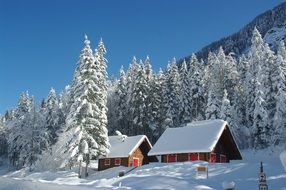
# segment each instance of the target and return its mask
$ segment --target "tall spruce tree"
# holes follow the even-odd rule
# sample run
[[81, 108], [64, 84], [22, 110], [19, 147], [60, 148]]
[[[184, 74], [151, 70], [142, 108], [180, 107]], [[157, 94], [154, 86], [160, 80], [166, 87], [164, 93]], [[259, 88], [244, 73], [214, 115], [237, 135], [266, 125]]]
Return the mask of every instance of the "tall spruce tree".
[[265, 96], [263, 92], [264, 90], [264, 85], [263, 87], [261, 81], [264, 77], [260, 65], [257, 65], [257, 76], [255, 79], [255, 98], [253, 104], [254, 109], [253, 116], [253, 127], [252, 125], [253, 133], [252, 131], [254, 142], [254, 148], [259, 149], [267, 147], [269, 144], [269, 134], [268, 119], [267, 106], [265, 100]]
[[49, 137], [48, 140], [50, 145], [54, 144], [57, 140], [58, 135], [57, 133], [60, 128], [59, 121], [60, 120], [58, 100], [56, 96], [55, 90], [52, 87], [45, 101], [44, 107], [42, 107], [43, 111], [43, 115], [45, 124], [44, 124], [47, 131]]
[[191, 88], [190, 83], [189, 72], [186, 61], [184, 60], [181, 65], [179, 75], [180, 73], [180, 84], [181, 82], [180, 89], [180, 97], [179, 114], [180, 124], [183, 125], [191, 121], [193, 119], [191, 118], [192, 112], [192, 107], [191, 109], [192, 103]]
[[192, 120], [203, 120], [204, 118], [206, 97], [205, 96], [205, 84], [206, 80], [204, 78], [204, 64], [201, 62], [199, 62], [195, 54], [192, 54], [190, 61], [190, 70], [188, 74], [188, 77], [190, 81], [191, 95], [190, 93], [191, 99], [191, 109], [192, 117], [191, 115]]
[[274, 97], [276, 102], [275, 110], [273, 118], [273, 126], [271, 129], [271, 145], [275, 145], [282, 144], [286, 142], [284, 137], [286, 130], [286, 119], [285, 121], [286, 113], [286, 107], [285, 109], [286, 101], [286, 86], [285, 84], [286, 80], [285, 76], [286, 66], [286, 61], [282, 56], [278, 54], [276, 63], [277, 65], [277, 70], [273, 72], [275, 73], [273, 75], [275, 76], [273, 85], [275, 88], [276, 95], [275, 93]]
[[[68, 130], [72, 130], [72, 135], [68, 143], [67, 151], [70, 153], [70, 157], [73, 162], [78, 160], [81, 168], [81, 162], [85, 162], [87, 167], [91, 159], [95, 159], [102, 155], [106, 155], [109, 151], [108, 132], [106, 126], [106, 88], [103, 74], [107, 71], [102, 70], [104, 60], [102, 57], [102, 50], [97, 50], [96, 56], [94, 58], [89, 39], [85, 35], [84, 47], [81, 52], [79, 61], [75, 73], [72, 86], [71, 88], [72, 102], [71, 108], [66, 120]], [[81, 172], [79, 172], [79, 177], [81, 177]]]
[[249, 127], [253, 126], [253, 116], [254, 110], [255, 108], [253, 103], [256, 95], [255, 94], [256, 83], [255, 80], [257, 76], [257, 68], [258, 66], [263, 60], [264, 42], [257, 28], [254, 28], [251, 41], [251, 45], [248, 58], [249, 60], [249, 69], [247, 70], [245, 82], [245, 92], [247, 97], [246, 102], [246, 118], [247, 124], [245, 124]]
[[167, 117], [170, 118], [171, 118], [173, 127], [179, 127], [180, 125], [179, 115], [180, 97], [180, 88], [181, 84], [180, 82], [180, 78], [176, 61], [176, 59], [174, 58], [171, 64], [168, 65], [166, 76], [166, 87], [167, 85], [166, 94], [166, 99], [168, 108], [167, 111]]

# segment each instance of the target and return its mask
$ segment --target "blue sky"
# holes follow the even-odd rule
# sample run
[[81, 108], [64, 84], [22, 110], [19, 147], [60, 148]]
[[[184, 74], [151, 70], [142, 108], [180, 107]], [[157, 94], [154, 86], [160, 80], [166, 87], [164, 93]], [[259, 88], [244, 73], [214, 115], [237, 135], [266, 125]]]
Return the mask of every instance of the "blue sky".
[[150, 56], [154, 70], [158, 71], [160, 67], [165, 68], [169, 60], [174, 57], [181, 58], [195, 52], [212, 42], [237, 31], [259, 14], [279, 4], [282, 0], [144, 0], [38, 0], [0, 0], [0, 113], [4, 114], [5, 110], [16, 107], [20, 93], [26, 91], [35, 96], [38, 102], [47, 95], [50, 88], [54, 87], [58, 93], [71, 82], [80, 51], [83, 46], [84, 33], [86, 33], [91, 41], [93, 49], [97, 46], [98, 41], [102, 37], [107, 49], [108, 68], [109, 76], [116, 76], [122, 64], [126, 69], [134, 55], [139, 59], [145, 59], [146, 55]]

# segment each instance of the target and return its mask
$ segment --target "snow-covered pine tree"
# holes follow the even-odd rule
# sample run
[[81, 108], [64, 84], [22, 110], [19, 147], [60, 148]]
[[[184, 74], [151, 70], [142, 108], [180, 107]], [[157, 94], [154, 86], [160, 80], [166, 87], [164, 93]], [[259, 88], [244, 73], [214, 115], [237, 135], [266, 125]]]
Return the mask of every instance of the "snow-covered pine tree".
[[177, 65], [176, 60], [174, 57], [172, 61], [168, 66], [166, 76], [166, 87], [167, 85], [166, 94], [166, 99], [168, 108], [167, 111], [167, 117], [172, 119], [172, 127], [179, 127], [180, 125], [179, 115], [180, 97], [180, 78]]
[[215, 88], [217, 87], [213, 84], [209, 86], [208, 97], [207, 101], [207, 105], [205, 113], [206, 119], [216, 119], [220, 118], [220, 112], [221, 100], [219, 100], [215, 93], [216, 92]]
[[228, 95], [227, 90], [224, 90], [224, 96], [223, 96], [221, 108], [220, 113], [220, 118], [226, 121], [231, 125], [229, 126], [232, 126], [232, 122], [231, 107], [230, 100], [228, 99]]
[[224, 70], [224, 86], [227, 91], [229, 96], [228, 96], [230, 101], [233, 102], [233, 99], [235, 95], [235, 91], [232, 89], [235, 89], [238, 83], [239, 79], [239, 74], [237, 70], [237, 66], [238, 64], [236, 60], [234, 58], [232, 53], [226, 55], [225, 59]]
[[[108, 110], [107, 105], [107, 97], [108, 85], [107, 81], [108, 77], [107, 68], [107, 59], [104, 57], [107, 52], [103, 42], [102, 38], [101, 38], [96, 49], [96, 51], [94, 56], [95, 60], [94, 64], [96, 65], [98, 69], [97, 76], [93, 82], [95, 82], [95, 90], [97, 90], [93, 97], [95, 101], [97, 107], [100, 111], [97, 116], [97, 120], [100, 124], [97, 124], [97, 131], [93, 137], [97, 143], [98, 143], [99, 147], [98, 151], [100, 155], [105, 155], [109, 150], [110, 145], [109, 143], [107, 125], [108, 121], [107, 120], [107, 114]], [[89, 165], [89, 159], [87, 155], [87, 162]], [[85, 172], [87, 172], [87, 165], [86, 163], [86, 168]], [[89, 174], [85, 173], [86, 177]]]
[[135, 132], [135, 129], [133, 123], [133, 118], [134, 118], [133, 114], [133, 110], [132, 110], [134, 106], [133, 103], [133, 99], [135, 84], [135, 82], [138, 70], [139, 70], [139, 65], [135, 56], [134, 56], [128, 68], [126, 76], [126, 89], [127, 93], [126, 102], [127, 107], [126, 108], [126, 121], [127, 125], [123, 127], [127, 128], [125, 129], [126, 133], [125, 134], [129, 136], [131, 135], [135, 135], [134, 130]]
[[58, 117], [59, 132], [63, 132], [63, 130], [65, 126], [66, 123], [65, 123], [67, 115], [69, 111], [70, 107], [70, 86], [68, 86], [70, 85], [66, 86], [64, 90], [60, 93], [58, 103], [59, 106]]
[[152, 86], [151, 88], [152, 81], [154, 80], [153, 72], [152, 68], [151, 61], [148, 55], [147, 56], [144, 62], [144, 67], [146, 78], [146, 84], [147, 84], [145, 88], [146, 88], [146, 98], [145, 102], [146, 106], [146, 111], [148, 115], [148, 119], [149, 127], [150, 128], [152, 121], [152, 108], [153, 98], [151, 90]]
[[189, 77], [190, 83], [189, 85], [191, 89], [191, 93], [190, 95], [192, 100], [191, 101], [192, 115], [191, 117], [193, 121], [202, 120], [204, 119], [206, 97], [205, 96], [205, 81], [206, 83], [204, 76], [204, 63], [198, 61], [198, 60], [195, 54], [192, 54], [190, 61], [190, 69], [188, 79]]
[[126, 75], [124, 71], [123, 67], [121, 67], [120, 72], [120, 77], [117, 83], [114, 96], [115, 106], [116, 109], [112, 108], [107, 109], [110, 110], [112, 110], [111, 109], [115, 111], [116, 119], [116, 125], [118, 126], [111, 127], [113, 132], [117, 131], [116, 130], [120, 131], [124, 134], [129, 134], [128, 131], [127, 124], [128, 126], [127, 119], [127, 112], [128, 114], [127, 105], [127, 92], [126, 79]]
[[118, 109], [113, 109], [119, 107], [116, 105], [118, 105], [117, 101], [118, 99], [116, 96], [116, 92], [119, 80], [115, 78], [111, 80], [110, 79], [108, 83], [107, 98], [107, 111], [108, 109], [107, 116], [107, 125], [108, 133], [113, 135], [119, 126], [117, 123], [118, 119], [117, 115], [120, 110]]
[[246, 105], [245, 107], [246, 101], [246, 97], [247, 99], [245, 92], [246, 92], [245, 88], [246, 80], [246, 73], [249, 68], [249, 64], [248, 59], [244, 56], [246, 55], [242, 55], [239, 59], [237, 67], [238, 73], [238, 80], [236, 85], [234, 89], [233, 103], [231, 107], [232, 121], [231, 129], [236, 139], [236, 141], [241, 148], [248, 148], [250, 143], [250, 135], [249, 130], [246, 126], [246, 116], [245, 118], [246, 112]]
[[273, 51], [269, 48], [268, 44], [265, 43], [265, 47], [264, 49], [263, 60], [261, 68], [261, 70], [264, 74], [263, 73], [264, 78], [262, 78], [262, 86], [264, 86], [264, 90], [266, 106], [267, 111], [268, 115], [268, 126], [272, 126], [274, 114], [275, 114], [276, 101], [274, 96], [278, 93], [277, 92], [276, 87], [272, 84], [276, 83], [274, 81], [276, 80], [276, 76], [274, 76], [277, 70], [276, 57]]
[[52, 88], [51, 88], [47, 97], [45, 100], [45, 103], [43, 108], [42, 106], [43, 111], [44, 123], [44, 125], [47, 130], [48, 136], [48, 140], [50, 145], [54, 144], [57, 140], [57, 133], [60, 127], [59, 124], [59, 106], [58, 101], [55, 90]]
[[152, 81], [152, 89], [151, 87], [153, 99], [152, 106], [152, 119], [153, 139], [150, 141], [154, 142], [160, 137], [167, 127], [171, 127], [169, 123], [171, 119], [167, 118], [167, 111], [168, 107], [166, 103], [166, 98], [165, 94], [167, 89], [166, 88], [166, 79], [165, 75], [161, 69], [160, 68], [159, 72]]
[[3, 123], [6, 123], [5, 118], [6, 117], [2, 116], [0, 118], [0, 160], [2, 156], [3, 157], [7, 157], [8, 149], [8, 144], [7, 140], [8, 142], [7, 136], [8, 138], [8, 131], [6, 125]]
[[[103, 67], [100, 59], [101, 55], [94, 58], [89, 39], [85, 35], [84, 47], [81, 52], [79, 61], [75, 73], [71, 90], [71, 94], [72, 104], [66, 121], [68, 130], [72, 130], [72, 136], [68, 143], [67, 151], [70, 153], [70, 157], [73, 162], [77, 161], [81, 164], [82, 161], [88, 165], [90, 160], [97, 158], [102, 155], [106, 155], [108, 153], [110, 145], [108, 141], [108, 132], [102, 119], [106, 118], [106, 114], [103, 107], [106, 102], [107, 101], [103, 98], [106, 94], [104, 86], [99, 86], [104, 84], [101, 67]], [[81, 177], [80, 172], [78, 177]]]
[[279, 43], [277, 53], [277, 55], [283, 56], [282, 57], [285, 61], [286, 57], [286, 51], [285, 44], [283, 40], [282, 39]]
[[148, 91], [149, 88], [147, 82], [147, 77], [145, 67], [142, 61], [140, 61], [136, 75], [136, 77], [134, 83], [131, 104], [132, 117], [134, 128], [134, 129], [133, 133], [136, 135], [140, 134], [144, 134], [148, 136], [148, 139], [152, 137], [151, 131], [152, 132], [149, 126], [148, 110], [147, 101], [146, 103], [147, 97], [149, 92]]
[[259, 149], [266, 148], [269, 144], [269, 137], [268, 116], [267, 109], [266, 105], [264, 91], [264, 86], [262, 86], [261, 80], [265, 77], [263, 72], [262, 72], [260, 64], [258, 64], [257, 67], [257, 76], [255, 79], [255, 98], [253, 104], [254, 109], [253, 116], [253, 122], [252, 131], [254, 142], [254, 148]]
[[42, 117], [35, 107], [34, 98], [29, 97], [28, 93], [23, 93], [20, 97], [17, 109], [16, 110], [16, 115], [15, 120], [13, 123], [13, 127], [9, 133], [8, 144], [9, 145], [8, 150], [8, 155], [11, 165], [19, 169], [24, 166], [29, 166], [30, 168], [34, 164], [38, 157], [46, 148], [48, 144], [47, 139], [45, 128], [43, 128], [43, 122]]
[[222, 101], [223, 95], [223, 86], [224, 72], [222, 67], [224, 63], [225, 59], [224, 51], [221, 48], [219, 52], [220, 60], [218, 59], [217, 55], [211, 52], [209, 53], [208, 60], [208, 68], [205, 74], [210, 76], [206, 79], [208, 80], [207, 89], [208, 95], [206, 108], [205, 113], [206, 119], [216, 119], [220, 117], [221, 99]]
[[275, 76], [273, 85], [276, 93], [274, 96], [276, 103], [275, 110], [273, 118], [273, 127], [269, 130], [271, 130], [271, 144], [272, 146], [280, 144], [285, 144], [286, 142], [285, 138], [286, 126], [286, 119], [285, 121], [286, 113], [286, 86], [285, 84], [286, 80], [285, 76], [286, 66], [286, 61], [282, 56], [278, 54], [276, 63], [277, 65], [277, 70], [272, 74]]
[[193, 119], [191, 118], [192, 112], [192, 107], [191, 109], [192, 103], [191, 88], [190, 84], [189, 71], [187, 67], [186, 61], [184, 60], [181, 65], [179, 73], [180, 75], [180, 97], [179, 114], [180, 124], [183, 125], [190, 122]]
[[256, 95], [255, 94], [255, 80], [257, 76], [257, 68], [258, 66], [263, 60], [264, 42], [257, 28], [254, 28], [251, 41], [251, 45], [248, 57], [249, 63], [249, 68], [246, 73], [246, 77], [244, 86], [246, 97], [246, 118], [247, 124], [245, 125], [249, 127], [253, 126], [253, 121], [254, 105], [253, 103]]
[[20, 140], [22, 135], [23, 135], [23, 130], [26, 130], [26, 123], [25, 123], [27, 119], [29, 114], [32, 110], [31, 100], [28, 94], [28, 92], [24, 93], [22, 93], [19, 98], [17, 109], [15, 111], [15, 118], [10, 124], [11, 126], [9, 135], [8, 140], [8, 156], [10, 163], [13, 167], [18, 167], [16, 168], [22, 167], [23, 163], [19, 163], [20, 152], [21, 150], [22, 145]]

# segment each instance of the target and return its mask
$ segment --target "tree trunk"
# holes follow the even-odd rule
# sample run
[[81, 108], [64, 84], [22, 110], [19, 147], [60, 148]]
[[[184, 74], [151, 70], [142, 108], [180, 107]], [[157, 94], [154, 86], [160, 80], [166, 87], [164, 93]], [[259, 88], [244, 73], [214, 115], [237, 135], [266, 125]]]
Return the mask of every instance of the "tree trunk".
[[86, 162], [85, 173], [85, 177], [89, 176], [88, 175], [88, 166], [90, 162], [89, 154], [87, 154], [86, 157]]
[[88, 165], [86, 163], [85, 172], [85, 177], [89, 176], [88, 175]]
[[80, 161], [79, 164], [79, 170], [78, 177], [81, 178], [82, 172], [82, 161]]

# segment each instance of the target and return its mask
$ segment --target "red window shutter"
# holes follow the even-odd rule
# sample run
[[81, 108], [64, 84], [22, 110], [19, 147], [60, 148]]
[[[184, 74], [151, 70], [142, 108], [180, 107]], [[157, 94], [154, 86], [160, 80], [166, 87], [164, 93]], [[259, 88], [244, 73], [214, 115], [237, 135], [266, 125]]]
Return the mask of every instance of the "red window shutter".
[[175, 154], [171, 154], [167, 155], [167, 162], [177, 162], [177, 155]]
[[199, 160], [199, 154], [197, 153], [190, 153], [189, 155], [189, 159], [190, 161], [194, 161]]
[[119, 158], [115, 159], [115, 165], [121, 165], [121, 160], [122, 159]]

